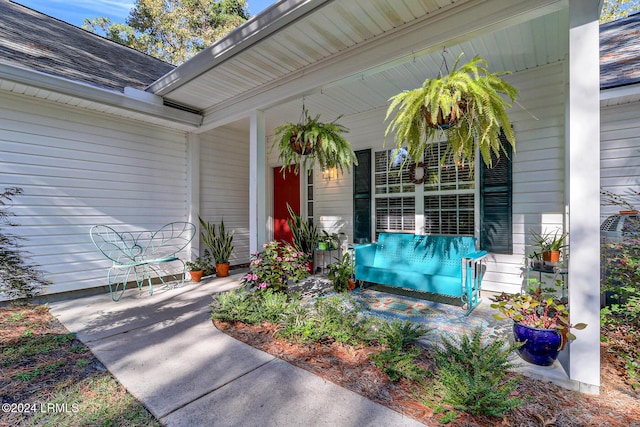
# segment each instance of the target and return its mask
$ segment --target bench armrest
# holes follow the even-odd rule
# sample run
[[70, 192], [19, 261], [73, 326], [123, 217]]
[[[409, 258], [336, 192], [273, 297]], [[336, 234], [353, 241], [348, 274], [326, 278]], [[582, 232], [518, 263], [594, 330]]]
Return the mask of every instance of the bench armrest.
[[375, 255], [377, 248], [377, 243], [370, 243], [368, 244], [363, 244], [357, 245], [353, 247], [354, 251], [355, 251], [356, 265], [363, 265], [372, 266], [374, 262]]
[[478, 261], [484, 258], [489, 254], [486, 250], [482, 250], [478, 251], [472, 252], [463, 256], [463, 259], [470, 259], [474, 261]]

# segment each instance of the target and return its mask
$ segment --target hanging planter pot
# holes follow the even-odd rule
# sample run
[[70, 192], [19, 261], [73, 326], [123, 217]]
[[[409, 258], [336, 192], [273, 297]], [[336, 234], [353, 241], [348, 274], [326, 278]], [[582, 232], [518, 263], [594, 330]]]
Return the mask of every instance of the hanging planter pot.
[[486, 60], [477, 56], [461, 67], [457, 67], [462, 54], [456, 60], [452, 70], [445, 75], [426, 79], [421, 87], [400, 93], [391, 98], [391, 103], [387, 111], [386, 119], [391, 119], [385, 133], [385, 137], [393, 133], [397, 149], [406, 148], [411, 159], [418, 163], [432, 143], [446, 139], [448, 143], [443, 158], [450, 158], [455, 165], [466, 164], [473, 165], [476, 151], [480, 152], [484, 161], [488, 166], [492, 166], [492, 155], [503, 153], [505, 149], [500, 141], [499, 135], [503, 132], [507, 140], [515, 149], [515, 135], [506, 111], [511, 106], [505, 98], [514, 101], [519, 91], [500, 77], [503, 73], [489, 73]]
[[342, 172], [345, 168], [349, 171], [353, 164], [357, 165], [357, 159], [348, 141], [342, 135], [348, 132], [347, 128], [337, 123], [338, 118], [332, 122], [326, 123], [320, 121], [320, 115], [311, 118], [307, 110], [303, 108], [302, 118], [296, 123], [287, 123], [275, 129], [276, 138], [270, 152], [277, 146], [279, 151], [279, 159], [282, 163], [281, 171], [285, 174], [293, 166], [293, 172], [297, 174], [301, 167], [306, 170], [317, 161], [321, 169], [337, 168]]
[[434, 129], [441, 130], [445, 130], [455, 126], [464, 115], [466, 107], [466, 104], [462, 102], [458, 102], [451, 110], [450, 112], [444, 114], [441, 108], [437, 108], [437, 114], [435, 118], [432, 115], [431, 111], [427, 110], [425, 106], [421, 107], [427, 125]]
[[[303, 133], [298, 134], [296, 131], [290, 138], [291, 150], [300, 155], [308, 155], [313, 154], [314, 150], [314, 144], [310, 141], [305, 141], [305, 134]], [[321, 145], [321, 140], [318, 140], [316, 144]]]

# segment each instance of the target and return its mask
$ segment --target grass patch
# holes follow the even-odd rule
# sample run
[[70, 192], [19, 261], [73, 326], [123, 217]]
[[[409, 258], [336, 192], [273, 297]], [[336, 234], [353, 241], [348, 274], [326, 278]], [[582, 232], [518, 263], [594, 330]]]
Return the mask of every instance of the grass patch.
[[0, 412], [0, 425], [29, 426], [160, 426], [159, 422], [106, 371], [85, 345], [80, 342], [50, 315], [48, 306], [0, 306], [0, 395], [2, 403], [35, 405], [35, 410], [23, 413], [13, 412]]

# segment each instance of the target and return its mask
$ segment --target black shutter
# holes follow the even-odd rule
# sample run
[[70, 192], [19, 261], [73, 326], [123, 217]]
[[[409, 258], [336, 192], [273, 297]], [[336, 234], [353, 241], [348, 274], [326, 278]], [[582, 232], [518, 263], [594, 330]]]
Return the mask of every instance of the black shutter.
[[371, 149], [355, 151], [358, 162], [358, 166], [354, 166], [353, 197], [353, 230], [354, 232], [353, 243], [367, 243], [371, 242]]
[[493, 155], [493, 167], [489, 168], [482, 162], [480, 201], [481, 213], [480, 248], [494, 253], [513, 254], [512, 209], [512, 147], [502, 133], [499, 138], [505, 150], [498, 159]]

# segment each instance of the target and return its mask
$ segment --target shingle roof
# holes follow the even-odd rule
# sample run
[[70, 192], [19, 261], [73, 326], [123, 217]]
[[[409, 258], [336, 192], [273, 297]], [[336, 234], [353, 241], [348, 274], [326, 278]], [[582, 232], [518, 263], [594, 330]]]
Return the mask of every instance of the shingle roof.
[[101, 87], [123, 91], [124, 87], [144, 88], [176, 67], [132, 49], [121, 45], [57, 19], [41, 13], [8, 0], [0, 0], [0, 61], [28, 68], [49, 74]]
[[627, 85], [640, 82], [640, 12], [626, 18], [600, 25], [600, 88], [604, 89]]

